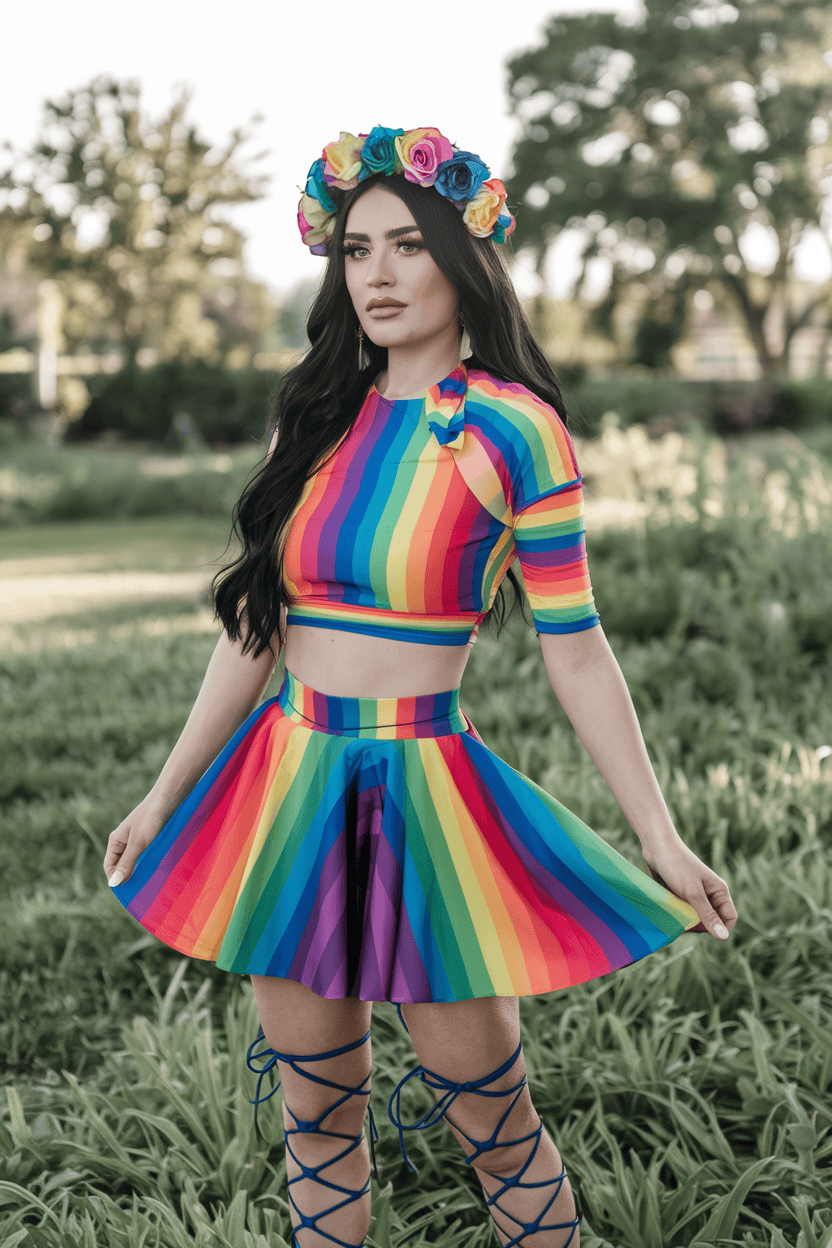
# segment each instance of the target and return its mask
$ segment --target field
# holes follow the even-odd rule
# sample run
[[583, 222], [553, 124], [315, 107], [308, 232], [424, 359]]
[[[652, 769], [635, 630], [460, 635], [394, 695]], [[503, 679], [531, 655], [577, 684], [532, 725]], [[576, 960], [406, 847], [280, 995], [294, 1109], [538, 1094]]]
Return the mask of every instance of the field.
[[[832, 469], [792, 438], [771, 434], [740, 454], [719, 442], [669, 435], [657, 441], [609, 425], [600, 441], [578, 449], [589, 487], [589, 560], [601, 619], [630, 686], [659, 778], [683, 838], [730, 883], [740, 918], [729, 943], [691, 934], [643, 962], [588, 985], [520, 1002], [533, 1101], [562, 1152], [580, 1204], [582, 1248], [830, 1248], [832, 1244], [832, 550]], [[260, 1114], [266, 1142], [255, 1137], [244, 1053], [258, 1026], [248, 982], [177, 955], [143, 932], [111, 897], [100, 867], [107, 834], [149, 789], [188, 714], [216, 638], [205, 589], [229, 534], [225, 513], [194, 515], [187, 500], [204, 492], [189, 486], [161, 518], [144, 502], [111, 521], [95, 517], [112, 486], [80, 457], [70, 518], [62, 518], [48, 474], [20, 451], [5, 479], [5, 527], [0, 530], [0, 779], [4, 833], [0, 847], [0, 1038], [5, 1102], [0, 1120], [0, 1242], [7, 1248], [281, 1248], [289, 1228], [277, 1097]], [[556, 796], [636, 863], [639, 845], [553, 697], [534, 632], [515, 612], [498, 640], [482, 629], [463, 683], [462, 702], [489, 747]], [[384, 1107], [392, 1087], [415, 1059], [392, 1006], [375, 1005], [373, 1028], [379, 1178], [370, 1246], [480, 1248], [495, 1243], [474, 1178], [442, 1126], [407, 1141], [419, 1175], [406, 1172]], [[411, 1082], [405, 1113], [411, 1120], [429, 1106], [429, 1092]], [[242, 462], [208, 469], [237, 489]], [[139, 475], [127, 460], [119, 468], [122, 500], [130, 482]]]

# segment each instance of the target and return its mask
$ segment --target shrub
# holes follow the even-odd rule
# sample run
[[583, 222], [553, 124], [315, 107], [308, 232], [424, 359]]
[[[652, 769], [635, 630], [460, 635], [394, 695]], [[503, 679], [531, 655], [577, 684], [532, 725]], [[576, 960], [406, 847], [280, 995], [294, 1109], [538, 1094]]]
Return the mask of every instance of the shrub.
[[170, 433], [175, 417], [186, 413], [195, 432], [213, 445], [261, 439], [266, 429], [270, 410], [279, 379], [275, 374], [255, 369], [233, 370], [198, 362], [169, 361], [148, 369], [126, 367], [108, 377], [100, 377], [91, 382], [92, 400], [83, 415], [67, 429], [67, 439], [73, 441], [91, 440], [111, 430], [128, 440], [163, 441]]
[[699, 421], [707, 421], [707, 398], [683, 381], [672, 377], [638, 376], [588, 376], [579, 382], [567, 397], [567, 407], [571, 417], [570, 427], [581, 436], [593, 436], [599, 432], [602, 417], [606, 411], [615, 411], [623, 428], [636, 423], [650, 426], [679, 427]]

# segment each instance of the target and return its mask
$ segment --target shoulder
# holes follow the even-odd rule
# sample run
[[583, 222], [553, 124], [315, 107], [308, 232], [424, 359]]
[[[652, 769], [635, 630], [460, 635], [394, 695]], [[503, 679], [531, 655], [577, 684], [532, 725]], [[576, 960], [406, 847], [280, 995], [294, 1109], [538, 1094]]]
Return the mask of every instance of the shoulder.
[[554, 408], [521, 383], [504, 381], [480, 369], [470, 369], [468, 376], [468, 388], [466, 394], [466, 426], [471, 425], [493, 440], [496, 449], [504, 460], [513, 484], [513, 506], [518, 509], [558, 489], [581, 480], [571, 439], [562, 420]]

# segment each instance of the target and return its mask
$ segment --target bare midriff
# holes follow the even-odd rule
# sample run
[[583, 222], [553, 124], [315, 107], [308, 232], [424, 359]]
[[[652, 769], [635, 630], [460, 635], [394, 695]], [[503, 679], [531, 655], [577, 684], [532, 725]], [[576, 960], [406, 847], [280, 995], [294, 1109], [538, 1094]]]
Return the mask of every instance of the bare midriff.
[[416, 696], [448, 691], [458, 688], [471, 651], [471, 642], [463, 646], [440, 646], [396, 640], [337, 630], [295, 625], [286, 628], [285, 666], [301, 683], [320, 692], [334, 696], [383, 698]]

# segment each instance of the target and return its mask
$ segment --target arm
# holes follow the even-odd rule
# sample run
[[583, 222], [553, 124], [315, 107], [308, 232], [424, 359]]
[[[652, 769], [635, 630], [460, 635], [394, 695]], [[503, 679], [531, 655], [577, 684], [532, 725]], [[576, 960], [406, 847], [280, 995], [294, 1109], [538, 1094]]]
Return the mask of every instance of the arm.
[[200, 690], [180, 736], [149, 793], [110, 835], [103, 865], [110, 885], [114, 887], [129, 878], [139, 855], [156, 836], [178, 805], [191, 790], [247, 717], [258, 705], [275, 669], [277, 640], [256, 659], [242, 653], [242, 641], [232, 643], [224, 630], [212, 654]]
[[705, 928], [724, 940], [738, 918], [726, 883], [685, 846], [674, 826], [647, 753], [638, 719], [624, 677], [600, 625], [581, 631], [560, 634], [541, 633], [539, 639], [550, 684], [576, 732], [641, 842], [643, 855], [655, 879], [695, 908]]
[[[200, 690], [180, 736], [149, 793], [110, 835], [103, 867], [112, 887], [129, 878], [137, 858], [158, 833], [176, 808], [194, 786], [248, 716], [257, 707], [274, 672], [279, 651], [277, 634], [272, 638], [271, 649], [267, 649], [256, 659], [242, 652], [242, 640], [233, 643], [223, 629], [209, 662]], [[273, 454], [277, 439], [275, 431], [266, 456]], [[285, 633], [285, 608], [281, 613], [281, 627]]]

